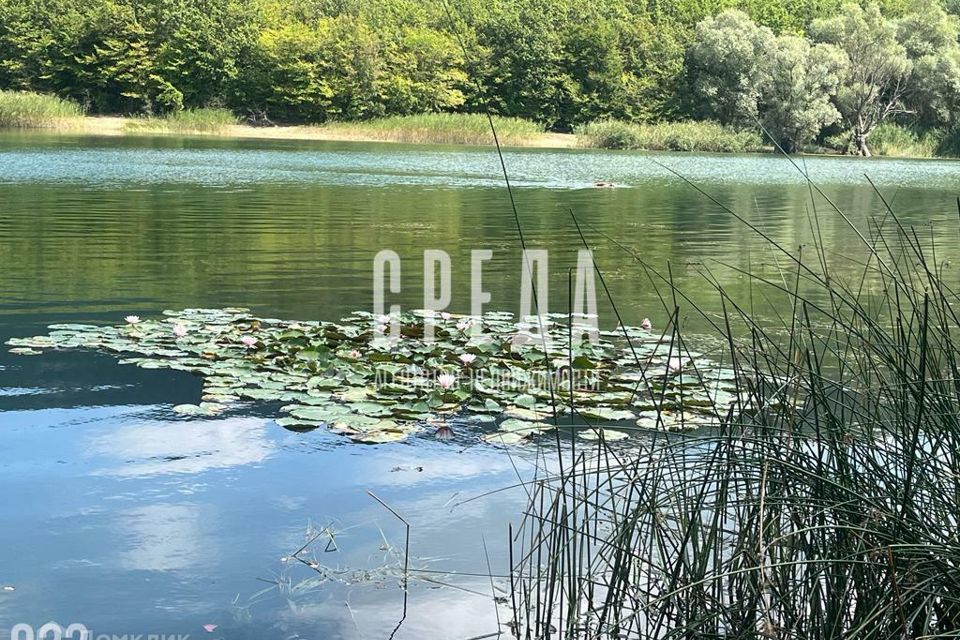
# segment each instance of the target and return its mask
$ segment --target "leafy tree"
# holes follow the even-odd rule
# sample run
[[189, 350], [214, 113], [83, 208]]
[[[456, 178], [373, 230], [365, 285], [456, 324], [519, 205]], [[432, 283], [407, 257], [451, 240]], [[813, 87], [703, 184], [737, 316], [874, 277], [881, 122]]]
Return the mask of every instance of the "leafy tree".
[[819, 41], [836, 45], [843, 50], [848, 59], [835, 100], [837, 108], [852, 132], [852, 145], [860, 155], [869, 156], [868, 137], [876, 126], [895, 115], [910, 112], [904, 101], [908, 93], [912, 64], [906, 49], [897, 39], [897, 28], [895, 22], [884, 17], [877, 5], [871, 4], [864, 8], [855, 4], [847, 4], [839, 16], [815, 21], [812, 26], [813, 33]]
[[157, 72], [183, 95], [183, 101], [190, 106], [219, 106], [226, 102], [232, 86], [250, 62], [250, 57], [257, 40], [260, 26], [256, 13], [245, 3], [229, 0], [151, 0], [138, 10], [138, 15], [151, 32], [151, 48], [154, 52]]
[[[0, 0], [0, 87], [52, 92], [82, 102], [91, 112], [152, 113], [207, 106], [227, 106], [240, 113], [266, 114], [277, 120], [318, 122], [436, 111], [475, 111], [491, 107], [497, 113], [531, 119], [559, 132], [605, 117], [637, 122], [704, 117], [751, 128], [758, 119], [789, 149], [803, 144], [840, 113], [865, 154], [867, 137], [880, 121], [915, 111], [914, 127], [949, 130], [960, 126], [960, 53], [957, 42], [957, 0], [935, 0], [913, 7], [910, 0], [881, 0], [880, 7], [842, 7], [843, 0], [461, 0], [447, 5], [419, 0]], [[818, 45], [806, 42], [804, 29], [812, 22]]]
[[898, 38], [913, 61], [911, 92], [909, 98], [911, 107], [917, 111], [919, 123], [925, 127], [956, 126], [957, 113], [960, 108], [960, 45], [957, 40], [960, 35], [960, 18], [949, 14], [934, 4], [926, 4], [918, 7], [917, 11], [903, 17], [898, 24]]
[[759, 26], [740, 10], [727, 10], [717, 16], [703, 20], [696, 26], [696, 40], [689, 52], [689, 68], [699, 108], [699, 115], [717, 119], [723, 124], [752, 126], [757, 119], [759, 102], [767, 71], [767, 57], [775, 48], [775, 37], [769, 28]]
[[426, 112], [432, 112], [459, 107], [466, 100], [462, 89], [467, 83], [468, 79], [463, 69], [463, 57], [461, 49], [451, 36], [430, 29], [409, 27], [401, 32], [396, 40], [390, 43], [387, 48], [386, 71], [382, 92], [386, 113], [403, 115]]
[[917, 110], [919, 123], [927, 128], [942, 127], [956, 127], [960, 122], [960, 48], [953, 47], [935, 56], [924, 56], [914, 63], [915, 88], [912, 94], [912, 103]]
[[788, 153], [796, 150], [804, 143], [816, 137], [822, 128], [837, 121], [840, 115], [832, 101], [847, 63], [845, 54], [835, 46], [823, 44], [812, 45], [808, 39], [786, 35], [777, 38], [774, 49], [768, 58], [762, 94], [761, 120], [768, 131]]
[[160, 107], [182, 108], [182, 95], [156, 73], [153, 56], [149, 46], [149, 33], [136, 19], [132, 8], [111, 3], [96, 4], [88, 17], [73, 57], [77, 63], [76, 88], [68, 88], [71, 93], [80, 88], [95, 111], [154, 111], [157, 98], [163, 95], [168, 103]]

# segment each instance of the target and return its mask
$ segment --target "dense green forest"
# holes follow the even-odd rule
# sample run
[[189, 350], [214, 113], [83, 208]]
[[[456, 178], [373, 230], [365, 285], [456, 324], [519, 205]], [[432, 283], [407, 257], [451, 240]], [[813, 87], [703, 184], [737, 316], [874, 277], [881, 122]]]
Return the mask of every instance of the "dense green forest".
[[568, 131], [585, 123], [611, 119], [633, 122], [705, 119], [736, 127], [766, 127], [788, 150], [831, 135], [847, 135], [855, 150], [866, 151], [866, 139], [880, 124], [895, 120], [913, 130], [951, 138], [960, 104], [959, 0], [885, 0], [879, 4], [845, 5], [843, 0], [447, 0], [289, 0], [0, 0], [0, 88], [51, 92], [82, 104], [89, 113], [158, 114], [188, 108], [222, 105], [251, 120], [316, 123], [438, 111], [493, 112], [532, 120], [553, 131]]

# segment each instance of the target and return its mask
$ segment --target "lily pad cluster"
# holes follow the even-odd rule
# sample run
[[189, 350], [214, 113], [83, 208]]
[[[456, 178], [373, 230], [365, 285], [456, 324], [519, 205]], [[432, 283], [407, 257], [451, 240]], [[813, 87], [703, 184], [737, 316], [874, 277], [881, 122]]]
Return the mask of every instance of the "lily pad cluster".
[[129, 315], [123, 325], [55, 324], [47, 335], [8, 340], [11, 352], [32, 356], [52, 349], [89, 349], [115, 354], [122, 364], [187, 371], [203, 377], [204, 387], [200, 403], [173, 407], [179, 414], [213, 416], [242, 401], [281, 402], [279, 424], [292, 430], [307, 430], [323, 426], [358, 441], [373, 443], [396, 441], [431, 427], [439, 434], [452, 434], [449, 424], [467, 422], [488, 425], [486, 441], [513, 444], [564, 425], [574, 426], [582, 438], [625, 439], [631, 430], [692, 428], [713, 422], [737, 403], [735, 374], [702, 354], [684, 351], [647, 327], [627, 327], [600, 333], [598, 339], [589, 340], [586, 325], [569, 326], [562, 314], [516, 321], [511, 313], [493, 312], [480, 317], [414, 312], [379, 317], [359, 310], [338, 322], [296, 321], [254, 317], [246, 308], [165, 310], [163, 317], [148, 320]]

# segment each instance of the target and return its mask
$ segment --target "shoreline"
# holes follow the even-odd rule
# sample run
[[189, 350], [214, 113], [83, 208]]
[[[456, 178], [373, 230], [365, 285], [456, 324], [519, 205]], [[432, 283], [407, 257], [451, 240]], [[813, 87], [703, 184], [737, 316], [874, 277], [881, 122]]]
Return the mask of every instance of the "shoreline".
[[[217, 130], [178, 130], [155, 122], [148, 126], [143, 125], [141, 118], [127, 116], [93, 115], [65, 121], [55, 126], [31, 128], [0, 128], [0, 132], [11, 131], [100, 136], [107, 137], [146, 136], [198, 137], [244, 140], [276, 140], [334, 142], [366, 142], [413, 145], [441, 145], [475, 147], [493, 147], [493, 144], [459, 140], [431, 140], [429, 135], [414, 141], [381, 136], [374, 130], [365, 131], [362, 126], [353, 126], [349, 123], [338, 123], [334, 126], [316, 125], [282, 125], [259, 127], [243, 124], [229, 124]], [[615, 149], [581, 144], [581, 137], [576, 134], [542, 132], [532, 136], [500, 142], [503, 148], [555, 149], [585, 149], [605, 151], [619, 151]], [[952, 161], [958, 159], [947, 156], [929, 156], [889, 153], [873, 155], [873, 158]], [[822, 149], [799, 152], [797, 156], [861, 158], [831, 150]], [[740, 152], [691, 149], [675, 153], [735, 154]], [[657, 148], [631, 148], [624, 151], [657, 152], [666, 150]], [[777, 155], [771, 146], [768, 150], [743, 152], [759, 154], [768, 153]]]
[[[243, 139], [316, 141], [371, 142], [402, 144], [416, 144], [379, 136], [372, 132], [367, 134], [355, 128], [344, 131], [317, 125], [284, 125], [257, 127], [241, 124], [234, 124], [217, 131], [177, 131], [160, 127], [149, 127], [137, 128], [138, 118], [119, 116], [85, 116], [78, 122], [49, 129], [33, 129], [39, 131], [120, 137], [144, 135], [185, 136]], [[532, 138], [501, 145], [507, 147], [558, 149], [578, 148], [578, 137], [574, 134], [544, 132]], [[494, 146], [469, 143], [436, 141], [425, 144], [450, 144], [458, 146]]]

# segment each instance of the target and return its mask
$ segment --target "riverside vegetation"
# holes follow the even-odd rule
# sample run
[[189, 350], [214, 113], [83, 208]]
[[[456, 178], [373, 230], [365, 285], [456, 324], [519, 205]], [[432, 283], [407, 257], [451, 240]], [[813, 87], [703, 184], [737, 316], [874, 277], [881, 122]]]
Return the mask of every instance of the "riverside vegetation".
[[[588, 446], [559, 449], [528, 484], [530, 498], [523, 526], [517, 529], [510, 582], [511, 623], [517, 637], [666, 639], [670, 638], [954, 638], [960, 626], [960, 354], [956, 342], [958, 294], [943, 276], [948, 266], [935, 245], [897, 217], [878, 190], [887, 211], [859, 228], [812, 183], [809, 222], [816, 241], [802, 250], [787, 250], [732, 209], [725, 210], [762, 238], [781, 266], [780, 277], [744, 272], [752, 284], [748, 295], [737, 295], [706, 274], [705, 281], [723, 303], [721, 314], [701, 312], [669, 275], [628, 252], [661, 293], [672, 316], [670, 348], [683, 355], [689, 342], [683, 331], [684, 316], [699, 315], [710, 324], [727, 349], [713, 355], [735, 371], [736, 398], [716, 427], [691, 434], [656, 434], [631, 450], [600, 439]], [[836, 218], [860, 236], [840, 257], [826, 246], [818, 234]], [[833, 267], [847, 257], [858, 261], [859, 273], [843, 276]], [[771, 316], [754, 312], [754, 299], [769, 299], [780, 312]]]
[[[52, 4], [38, 0], [0, 0], [0, 90], [48, 93], [71, 101], [90, 114], [127, 114], [148, 116], [131, 127], [211, 131], [199, 109], [226, 109], [248, 123], [328, 124], [357, 131], [355, 122], [442, 112], [492, 113], [524, 120], [542, 131], [579, 132], [585, 146], [736, 150], [755, 147], [753, 135], [765, 131], [785, 150], [830, 148], [867, 155], [872, 152], [956, 155], [958, 148], [956, 113], [960, 113], [959, 4], [951, 0], [913, 4], [904, 0], [863, 3], [724, 0], [636, 3], [626, 0], [509, 0], [418, 3], [411, 0], [253, 0], [168, 0], [146, 3], [135, 0], [73, 0]], [[450, 139], [450, 121], [391, 120], [373, 125], [376, 133], [390, 137], [407, 126], [416, 132], [395, 139]], [[192, 124], [152, 119], [186, 111]], [[33, 122], [49, 121], [41, 110]]]

